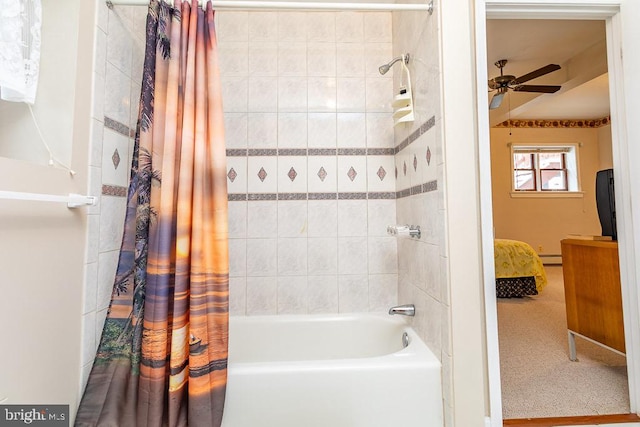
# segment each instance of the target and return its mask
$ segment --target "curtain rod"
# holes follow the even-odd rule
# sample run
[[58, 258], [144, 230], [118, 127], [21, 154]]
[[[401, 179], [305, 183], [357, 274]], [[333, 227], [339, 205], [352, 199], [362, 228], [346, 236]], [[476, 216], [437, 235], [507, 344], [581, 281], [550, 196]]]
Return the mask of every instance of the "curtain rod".
[[4, 191], [0, 191], [0, 199], [33, 201], [60, 202], [67, 203], [67, 208], [75, 208], [87, 205], [96, 205], [96, 197], [82, 195], [71, 193], [67, 196], [63, 196], [47, 194], [41, 194], [20, 192]]
[[[428, 11], [431, 15], [433, 11], [433, 0], [431, 0], [427, 3], [403, 4], [389, 3], [337, 3], [280, 1], [257, 1], [225, 0], [219, 1], [213, 0], [212, 5], [214, 10], [253, 10], [257, 9], [290, 10], [333, 10], [337, 11], [342, 10], [365, 11]], [[150, 0], [106, 0], [106, 4], [110, 9], [114, 6], [147, 6]], [[199, 0], [200, 5], [206, 1]]]

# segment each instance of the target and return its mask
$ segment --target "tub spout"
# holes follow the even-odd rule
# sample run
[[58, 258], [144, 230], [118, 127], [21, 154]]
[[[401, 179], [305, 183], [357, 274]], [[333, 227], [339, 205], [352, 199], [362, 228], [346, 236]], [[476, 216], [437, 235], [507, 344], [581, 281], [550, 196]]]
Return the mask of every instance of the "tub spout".
[[398, 314], [408, 316], [415, 316], [415, 305], [413, 304], [404, 304], [406, 305], [401, 305], [392, 307], [388, 310], [390, 315]]

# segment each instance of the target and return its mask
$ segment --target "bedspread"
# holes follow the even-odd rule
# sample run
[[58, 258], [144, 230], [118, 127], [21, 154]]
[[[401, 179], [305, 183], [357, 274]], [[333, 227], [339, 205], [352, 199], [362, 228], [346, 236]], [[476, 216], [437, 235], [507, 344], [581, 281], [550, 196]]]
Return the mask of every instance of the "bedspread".
[[495, 239], [494, 247], [495, 267], [496, 278], [505, 278], [524, 277], [531, 276], [535, 277], [536, 288], [539, 293], [547, 284], [546, 274], [541, 260], [531, 246], [526, 243], [520, 241], [504, 239]]

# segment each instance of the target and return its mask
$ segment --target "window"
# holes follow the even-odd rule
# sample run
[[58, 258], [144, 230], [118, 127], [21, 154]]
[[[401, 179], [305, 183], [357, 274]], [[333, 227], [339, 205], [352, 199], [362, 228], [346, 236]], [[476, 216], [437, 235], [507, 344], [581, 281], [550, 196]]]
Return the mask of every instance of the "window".
[[576, 154], [576, 145], [551, 146], [545, 145], [512, 145], [513, 192], [575, 192], [579, 191]]

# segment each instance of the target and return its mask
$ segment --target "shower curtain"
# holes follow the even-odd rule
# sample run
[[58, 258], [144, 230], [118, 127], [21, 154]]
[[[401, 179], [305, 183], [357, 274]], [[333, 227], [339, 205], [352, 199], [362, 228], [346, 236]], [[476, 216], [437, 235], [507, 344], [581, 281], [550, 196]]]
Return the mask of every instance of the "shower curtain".
[[226, 165], [221, 94], [212, 6], [210, 1], [204, 10], [180, 0], [172, 7], [163, 2], [151, 0], [147, 19], [144, 73], [127, 204], [125, 227], [111, 303], [94, 364], [76, 418], [76, 426], [220, 426], [226, 390], [228, 322], [228, 263]]

